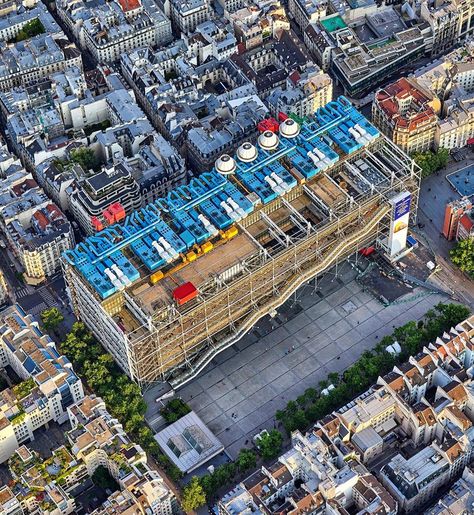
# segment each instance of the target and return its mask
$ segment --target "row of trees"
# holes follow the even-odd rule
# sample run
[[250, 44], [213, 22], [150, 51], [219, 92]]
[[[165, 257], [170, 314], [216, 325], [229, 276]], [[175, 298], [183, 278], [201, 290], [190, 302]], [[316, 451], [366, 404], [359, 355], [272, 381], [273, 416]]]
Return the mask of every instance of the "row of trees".
[[465, 272], [474, 277], [474, 238], [469, 238], [464, 240], [459, 241], [455, 247], [450, 251], [450, 256], [451, 260], [461, 271]]
[[422, 178], [427, 177], [433, 173], [443, 168], [447, 165], [449, 157], [449, 153], [448, 149], [440, 148], [437, 152], [429, 151], [417, 153], [414, 153], [412, 157], [422, 170]]
[[105, 352], [83, 323], [77, 321], [60, 346], [60, 351], [70, 359], [76, 371], [96, 394], [103, 398], [110, 413], [116, 417], [122, 424], [126, 432], [149, 453], [153, 456], [156, 460], [167, 472], [172, 479], [176, 481], [181, 477], [181, 472], [161, 451], [145, 421], [144, 417], [147, 407], [138, 385], [130, 380], [118, 367], [111, 356]]
[[[372, 351], [366, 351], [357, 362], [340, 375], [334, 372], [328, 375], [328, 379], [319, 383], [318, 388], [309, 388], [294, 401], [290, 401], [285, 409], [277, 412], [276, 417], [283, 425], [288, 434], [295, 430], [306, 431], [309, 426], [345, 404], [374, 384], [379, 376], [388, 373], [395, 364], [404, 362], [412, 355], [416, 355], [425, 345], [469, 316], [470, 310], [463, 305], [441, 303], [427, 312], [423, 321], [417, 323], [412, 321], [394, 330], [392, 335], [384, 337]], [[248, 449], [242, 449], [235, 463], [229, 463], [217, 468], [213, 473], [200, 478], [194, 476], [183, 492], [183, 506], [186, 511], [194, 510], [203, 505], [214, 497], [218, 489], [236, 480], [236, 475], [256, 467], [256, 453]], [[272, 430], [268, 435], [264, 435], [258, 443], [259, 451], [264, 459], [275, 459], [281, 452], [283, 436], [278, 430]], [[395, 356], [387, 351], [386, 347], [397, 340], [402, 350], [400, 354]], [[336, 386], [325, 396], [319, 392], [330, 384]]]
[[[357, 362], [350, 367], [341, 375], [334, 373], [329, 374], [328, 379], [319, 383], [319, 389], [309, 388], [303, 395], [288, 403], [286, 409], [277, 412], [276, 417], [283, 425], [288, 433], [297, 430], [303, 430], [363, 392], [376, 382], [378, 376], [388, 373], [395, 364], [404, 362], [411, 356], [421, 351], [424, 345], [433, 340], [438, 336], [469, 316], [470, 311], [467, 307], [455, 304], [440, 304], [427, 312], [423, 321], [417, 323], [412, 321], [394, 330], [393, 334], [382, 338], [373, 351], [365, 351]], [[386, 347], [397, 340], [402, 350], [398, 356], [387, 351]], [[318, 391], [326, 388], [329, 384], [334, 385], [334, 389], [330, 390], [327, 395], [320, 395]]]

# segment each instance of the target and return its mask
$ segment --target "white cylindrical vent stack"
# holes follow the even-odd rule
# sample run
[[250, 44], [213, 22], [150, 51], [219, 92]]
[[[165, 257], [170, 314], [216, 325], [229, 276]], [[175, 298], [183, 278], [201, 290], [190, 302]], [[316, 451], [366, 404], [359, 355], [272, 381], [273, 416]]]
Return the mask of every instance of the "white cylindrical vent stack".
[[288, 118], [282, 122], [279, 127], [280, 136], [289, 139], [293, 138], [299, 135], [300, 131], [300, 125], [292, 119]]
[[258, 154], [256, 147], [249, 142], [245, 142], [237, 149], [237, 156], [241, 162], [252, 162], [257, 158]]
[[170, 262], [172, 259], [171, 255], [167, 252], [165, 250], [161, 245], [160, 246], [156, 240], [152, 242], [152, 245], [156, 250], [161, 258], [165, 260], [166, 262]]
[[121, 289], [123, 287], [122, 282], [118, 280], [118, 279], [109, 268], [106, 268], [104, 271], [105, 275], [107, 276], [115, 288]]
[[176, 259], [179, 255], [176, 251], [169, 243], [164, 237], [160, 236], [158, 240], [160, 244], [164, 247], [165, 251], [173, 258], [171, 259]]
[[210, 223], [210, 222], [204, 215], [200, 214], [199, 213], [198, 218], [202, 223], [207, 231], [212, 235], [217, 235], [218, 231], [214, 225]]
[[238, 203], [234, 201], [231, 197], [228, 197], [227, 202], [234, 210], [236, 212], [239, 214], [240, 218], [245, 218], [247, 215], [246, 211], [242, 208], [240, 207]]
[[215, 168], [220, 174], [225, 175], [229, 175], [235, 172], [236, 167], [236, 163], [234, 159], [230, 156], [226, 154], [221, 155], [215, 163]]

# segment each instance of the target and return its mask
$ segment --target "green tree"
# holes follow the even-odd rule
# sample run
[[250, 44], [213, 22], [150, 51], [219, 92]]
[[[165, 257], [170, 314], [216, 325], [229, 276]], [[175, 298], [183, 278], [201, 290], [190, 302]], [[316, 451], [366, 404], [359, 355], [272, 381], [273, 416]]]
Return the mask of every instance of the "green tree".
[[93, 361], [86, 360], [84, 364], [83, 371], [87, 382], [91, 388], [102, 391], [107, 384], [111, 382], [111, 368], [113, 365], [113, 358], [108, 354], [103, 354], [99, 356]]
[[449, 158], [449, 151], [444, 148], [440, 148], [437, 152], [427, 151], [428, 152], [414, 153], [413, 156], [415, 162], [419, 165], [422, 170], [422, 177], [424, 178], [441, 169], [446, 166]]
[[16, 42], [19, 42], [28, 39], [45, 32], [45, 28], [39, 18], [37, 18], [27, 22], [18, 33], [15, 39]]
[[197, 477], [194, 475], [188, 485], [184, 488], [183, 492], [182, 501], [182, 506], [185, 511], [189, 512], [193, 511], [202, 506], [206, 504], [206, 496], [202, 485]]
[[180, 398], [174, 398], [165, 405], [160, 411], [161, 414], [165, 420], [169, 423], [173, 423], [180, 419], [191, 411], [191, 408]]
[[460, 270], [469, 274], [474, 274], [474, 238], [470, 238], [463, 240], [459, 241], [455, 247], [450, 251], [450, 256], [451, 260]]
[[85, 171], [91, 170], [97, 171], [100, 167], [100, 163], [94, 153], [92, 149], [85, 147], [81, 147], [71, 151], [71, 160], [76, 163], [80, 165]]
[[276, 458], [280, 453], [282, 448], [283, 438], [282, 434], [278, 430], [274, 429], [268, 433], [264, 433], [259, 439], [257, 445], [263, 458], [267, 460]]
[[57, 307], [52, 307], [47, 309], [46, 309], [41, 312], [41, 319], [43, 327], [48, 331], [52, 331], [56, 330], [59, 325], [64, 321], [64, 317], [61, 312]]
[[237, 462], [240, 472], [244, 472], [255, 467], [256, 465], [256, 455], [252, 450], [243, 448], [245, 449], [241, 449], [237, 458]]

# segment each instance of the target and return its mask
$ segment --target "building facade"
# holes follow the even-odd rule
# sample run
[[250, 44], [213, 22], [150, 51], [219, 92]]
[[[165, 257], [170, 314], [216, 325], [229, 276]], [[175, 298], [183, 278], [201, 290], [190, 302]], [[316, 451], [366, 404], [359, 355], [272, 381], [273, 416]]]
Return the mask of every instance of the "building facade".
[[406, 152], [410, 154], [417, 152], [423, 152], [433, 148], [438, 124], [438, 115], [441, 109], [441, 102], [429, 92], [425, 92], [416, 82], [409, 79], [403, 78], [376, 93], [372, 106], [372, 119], [375, 125], [383, 132], [396, 144]]
[[72, 369], [70, 362], [57, 351], [55, 344], [50, 337], [41, 332], [38, 324], [31, 315], [28, 315], [16, 304], [0, 312], [0, 367], [11, 366], [22, 382], [12, 388], [8, 388], [1, 393], [0, 400], [0, 463], [6, 461], [21, 444], [34, 439], [34, 431], [53, 421], [63, 424], [68, 418], [67, 408], [85, 397], [81, 381]]

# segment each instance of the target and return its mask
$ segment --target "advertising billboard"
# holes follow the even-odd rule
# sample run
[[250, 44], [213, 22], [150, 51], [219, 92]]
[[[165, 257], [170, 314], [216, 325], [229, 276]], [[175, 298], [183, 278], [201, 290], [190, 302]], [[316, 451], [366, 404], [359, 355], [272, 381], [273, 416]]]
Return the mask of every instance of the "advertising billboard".
[[388, 241], [389, 251], [391, 258], [406, 248], [406, 242], [408, 234], [408, 229], [411, 201], [411, 194], [408, 192], [402, 192], [389, 201], [392, 205], [390, 231]]

